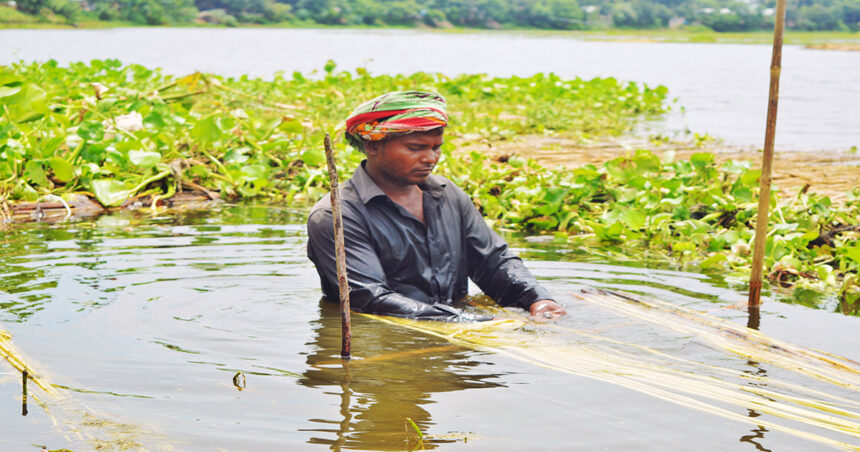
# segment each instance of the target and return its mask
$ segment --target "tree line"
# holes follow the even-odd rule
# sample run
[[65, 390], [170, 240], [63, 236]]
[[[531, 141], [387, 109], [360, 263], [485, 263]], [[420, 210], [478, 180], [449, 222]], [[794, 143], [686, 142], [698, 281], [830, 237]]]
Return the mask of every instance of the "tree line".
[[[484, 28], [528, 28], [565, 30], [650, 29], [685, 27], [701, 27], [720, 32], [765, 30], [773, 28], [775, 0], [539, 0], [10, 0], [7, 4], [24, 13], [39, 16], [59, 16], [72, 23], [86, 18], [108, 21], [122, 21], [143, 25], [177, 25], [203, 22], [231, 26], [243, 24], [286, 24], [298, 26], [328, 25], [353, 26], [395, 26], [440, 28], [457, 27]], [[788, 0], [787, 28], [801, 30], [846, 30], [857, 31], [860, 27], [860, 0]]]

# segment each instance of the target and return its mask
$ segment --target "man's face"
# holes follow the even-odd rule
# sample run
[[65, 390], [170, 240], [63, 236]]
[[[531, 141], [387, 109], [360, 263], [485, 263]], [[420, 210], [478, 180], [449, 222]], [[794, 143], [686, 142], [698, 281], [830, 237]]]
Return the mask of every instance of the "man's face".
[[394, 137], [381, 142], [369, 142], [366, 151], [369, 159], [388, 182], [397, 185], [403, 186], [420, 184], [427, 180], [440, 157], [440, 148], [443, 142], [443, 128], [438, 130], [420, 132]]

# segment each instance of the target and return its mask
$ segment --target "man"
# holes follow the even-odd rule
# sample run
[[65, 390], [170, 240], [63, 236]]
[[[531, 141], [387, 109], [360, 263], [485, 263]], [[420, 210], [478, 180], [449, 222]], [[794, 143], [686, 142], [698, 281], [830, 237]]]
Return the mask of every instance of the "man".
[[[347, 119], [346, 139], [367, 156], [341, 191], [343, 221], [351, 307], [355, 311], [412, 318], [454, 321], [481, 320], [450, 306], [467, 295], [467, 278], [471, 278], [486, 294], [504, 306], [518, 306], [529, 311], [537, 319], [546, 320], [567, 314], [536, 281], [520, 260], [509, 251], [506, 243], [488, 227], [468, 196], [450, 181], [431, 172], [439, 159], [447, 117], [444, 98], [436, 93], [411, 91], [389, 93], [362, 104]], [[330, 196], [326, 196], [311, 209], [308, 222], [308, 255], [317, 268], [325, 295], [332, 300], [338, 300], [338, 293]]]

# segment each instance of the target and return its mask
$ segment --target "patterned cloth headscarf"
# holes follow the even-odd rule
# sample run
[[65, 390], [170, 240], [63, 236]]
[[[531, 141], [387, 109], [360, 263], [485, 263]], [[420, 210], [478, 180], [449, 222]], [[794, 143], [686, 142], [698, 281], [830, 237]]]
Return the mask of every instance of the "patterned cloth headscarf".
[[355, 148], [362, 149], [361, 141], [379, 141], [391, 136], [431, 130], [448, 124], [445, 99], [437, 93], [416, 91], [401, 91], [388, 93], [359, 105], [346, 120], [346, 138]]

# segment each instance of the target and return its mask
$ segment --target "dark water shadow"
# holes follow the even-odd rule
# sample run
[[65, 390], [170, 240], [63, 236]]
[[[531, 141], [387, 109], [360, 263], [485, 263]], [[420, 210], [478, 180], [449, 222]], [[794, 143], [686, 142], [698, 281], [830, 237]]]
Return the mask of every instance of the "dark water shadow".
[[28, 416], [28, 409], [27, 405], [28, 397], [27, 383], [28, 377], [28, 373], [25, 369], [22, 373], [22, 416]]
[[[382, 323], [367, 317], [353, 315], [353, 360], [345, 361], [340, 360], [341, 334], [340, 313], [335, 303], [320, 301], [321, 318], [313, 323], [315, 337], [307, 344], [310, 351], [306, 360], [308, 367], [298, 383], [311, 388], [330, 388], [323, 393], [339, 398], [339, 411], [337, 417], [308, 419], [316, 427], [300, 429], [315, 434], [306, 441], [311, 444], [328, 445], [331, 450], [414, 450], [420, 446], [424, 449], [433, 449], [442, 444], [464, 440], [453, 435], [434, 436], [434, 423], [428, 406], [434, 403], [433, 394], [469, 389], [501, 387], [495, 380], [503, 374], [485, 372], [488, 363], [479, 361], [481, 353], [454, 346], [442, 339]], [[422, 442], [406, 419], [411, 419], [425, 435]], [[460, 430], [469, 430], [467, 425]]]

